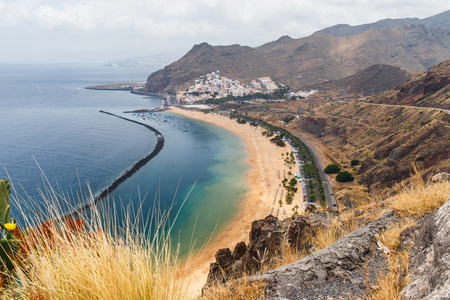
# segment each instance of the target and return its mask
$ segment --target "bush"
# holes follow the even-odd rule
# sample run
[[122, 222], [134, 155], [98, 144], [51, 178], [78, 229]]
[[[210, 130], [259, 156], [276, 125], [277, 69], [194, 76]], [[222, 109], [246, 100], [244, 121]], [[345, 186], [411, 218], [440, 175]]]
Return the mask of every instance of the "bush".
[[324, 172], [328, 174], [333, 173], [339, 173], [340, 171], [340, 167], [336, 164], [329, 164], [324, 170]]
[[347, 171], [342, 171], [341, 173], [340, 171], [336, 177], [336, 180], [340, 182], [346, 182], [353, 181], [354, 179], [354, 177]]
[[277, 146], [281, 147], [285, 147], [285, 143], [284, 142], [280, 136], [275, 136], [274, 138], [270, 139], [271, 142], [276, 144]]
[[289, 183], [291, 187], [293, 187], [297, 184], [298, 180], [297, 182], [296, 178], [292, 178]]
[[355, 166], [359, 164], [359, 160], [355, 159], [354, 158], [351, 162], [351, 166]]

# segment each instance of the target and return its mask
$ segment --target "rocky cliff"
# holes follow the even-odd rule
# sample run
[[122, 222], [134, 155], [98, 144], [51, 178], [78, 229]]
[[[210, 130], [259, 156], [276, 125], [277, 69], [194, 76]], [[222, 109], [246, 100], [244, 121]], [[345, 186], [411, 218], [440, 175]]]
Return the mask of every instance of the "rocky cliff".
[[[436, 212], [419, 218], [416, 226], [404, 227], [395, 238], [400, 252], [394, 253], [392, 248], [386, 247], [380, 240], [383, 233], [399, 225], [407, 217], [398, 215], [394, 210], [386, 212], [382, 217], [354, 231], [325, 248], [289, 264], [246, 278], [249, 282], [265, 282], [265, 299], [344, 299], [363, 298], [371, 295], [375, 297], [381, 277], [394, 275], [392, 286], [391, 297], [399, 293], [406, 299], [450, 299], [450, 283], [448, 274], [450, 270], [450, 246], [447, 238], [450, 233], [450, 199]], [[285, 252], [281, 249], [284, 242], [288, 242], [289, 247], [307, 249], [311, 250], [310, 238], [315, 230], [312, 219], [317, 218], [325, 220], [313, 213], [281, 221], [272, 216], [253, 222], [249, 246], [242, 242], [237, 244], [233, 252], [229, 249], [220, 249], [216, 254], [216, 262], [212, 263], [205, 292], [215, 284], [225, 283], [231, 280], [239, 280], [243, 274], [252, 274], [259, 269], [254, 266], [262, 265], [262, 261], [274, 260]], [[410, 264], [408, 269], [406, 261], [400, 262], [402, 256], [401, 251], [410, 251]], [[314, 226], [330, 226], [320, 222]]]

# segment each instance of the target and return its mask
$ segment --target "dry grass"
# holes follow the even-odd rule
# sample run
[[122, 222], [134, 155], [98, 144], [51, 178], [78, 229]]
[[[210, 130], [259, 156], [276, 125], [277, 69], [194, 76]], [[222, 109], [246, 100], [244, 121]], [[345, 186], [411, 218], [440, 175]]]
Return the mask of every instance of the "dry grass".
[[367, 300], [401, 300], [400, 291], [408, 284], [407, 277], [409, 261], [409, 251], [404, 251], [393, 255], [388, 255], [388, 267], [389, 271], [385, 274], [384, 272], [380, 272], [377, 278], [378, 285], [368, 287]]
[[312, 239], [312, 243], [316, 251], [320, 250], [330, 245], [338, 240], [342, 237], [349, 234], [364, 225], [364, 221], [360, 223], [355, 210], [347, 210], [332, 219], [329, 215], [330, 224], [328, 226], [320, 227], [315, 231], [315, 235]]
[[313, 240], [313, 244], [316, 251], [323, 249], [335, 242], [341, 237], [340, 233], [340, 229], [338, 223], [334, 221], [330, 225], [325, 227], [321, 227], [315, 231], [315, 236]]
[[[16, 266], [15, 278], [3, 294], [3, 299], [154, 299], [187, 299], [188, 282], [179, 279], [183, 275], [179, 269], [178, 252], [172, 248], [169, 236], [168, 213], [154, 214], [150, 223], [141, 224], [142, 217], [126, 213], [122, 224], [117, 221], [115, 209], [112, 213], [110, 208], [99, 210], [93, 207], [89, 214], [85, 213], [81, 215], [77, 226], [64, 221], [64, 216], [57, 201], [64, 201], [53, 190], [50, 199], [45, 199], [47, 207], [43, 210], [50, 213], [43, 218], [42, 216], [34, 220], [26, 219], [29, 230], [24, 236], [22, 245], [26, 245], [27, 250], [22, 256], [22, 262]], [[49, 219], [53, 220], [39, 226], [35, 225]], [[155, 235], [146, 234], [150, 229]]]
[[39, 295], [46, 299], [182, 299], [184, 286], [175, 280], [177, 269], [176, 259], [171, 255], [169, 247], [157, 250], [152, 247], [130, 239], [120, 239], [107, 234], [96, 234], [95, 237], [72, 237], [70, 241], [65, 237], [56, 235], [56, 240], [50, 249], [43, 244], [37, 246], [36, 250], [27, 259], [28, 273], [18, 272], [23, 284], [22, 298], [28, 298], [30, 294]]
[[450, 181], [431, 182], [425, 183], [420, 176], [416, 174], [412, 178], [412, 179], [408, 185], [402, 185], [399, 189], [399, 193], [387, 200], [391, 203], [391, 208], [397, 211], [401, 216], [406, 215], [416, 217], [420, 217], [427, 213], [433, 212], [443, 205], [450, 196]]
[[[284, 240], [281, 246], [280, 253], [281, 251], [280, 256], [276, 258], [271, 260], [270, 264], [266, 265], [263, 265], [261, 269], [261, 273], [272, 270], [277, 268], [297, 261], [309, 255], [307, 254], [309, 253], [302, 252], [290, 246], [286, 240]], [[309, 237], [304, 237], [307, 238]]]
[[404, 219], [399, 222], [393, 225], [388, 229], [383, 232], [377, 236], [377, 240], [387, 247], [391, 253], [396, 253], [399, 248], [400, 244], [400, 235], [403, 231], [409, 227], [415, 226], [417, 223], [416, 221], [409, 219]]
[[388, 264], [388, 272], [386, 273], [380, 271], [377, 277], [377, 284], [376, 288], [370, 287], [368, 289], [368, 300], [401, 300], [400, 292], [408, 283], [407, 278], [409, 262], [409, 254], [410, 248], [399, 252], [400, 240], [400, 235], [403, 230], [416, 224], [415, 220], [408, 219], [404, 219], [392, 225], [392, 226], [377, 236], [377, 240], [389, 249], [389, 253], [385, 253]]
[[416, 169], [416, 174], [412, 176], [409, 184], [400, 186], [398, 194], [387, 200], [391, 207], [397, 211], [402, 220], [380, 234], [377, 238], [381, 243], [387, 247], [390, 252], [386, 254], [388, 261], [388, 267], [389, 271], [387, 273], [381, 272], [378, 277], [378, 286], [374, 289], [369, 288], [367, 298], [371, 300], [380, 300], [401, 299], [400, 292], [408, 283], [409, 249], [399, 251], [400, 241], [400, 234], [407, 228], [415, 225], [417, 223], [411, 217], [417, 218], [434, 211], [441, 207], [450, 196], [450, 182], [446, 181], [434, 182], [424, 182]]
[[266, 284], [263, 280], [255, 280], [249, 281], [244, 277], [243, 279], [230, 281], [224, 285], [219, 284], [206, 290], [202, 296], [198, 300], [225, 300], [223, 299], [232, 300], [259, 300], [264, 299], [264, 296]]

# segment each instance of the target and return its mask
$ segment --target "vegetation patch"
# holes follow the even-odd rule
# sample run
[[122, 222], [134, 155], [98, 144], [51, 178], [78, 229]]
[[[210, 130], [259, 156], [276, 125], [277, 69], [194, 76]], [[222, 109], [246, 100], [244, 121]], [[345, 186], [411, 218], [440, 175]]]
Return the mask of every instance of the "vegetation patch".
[[338, 173], [336, 177], [336, 180], [340, 182], [349, 182], [354, 180], [353, 174], [352, 176], [348, 171], [342, 171]]
[[405, 215], [415, 217], [420, 217], [427, 213], [433, 212], [443, 205], [450, 195], [450, 181], [442, 181], [430, 183], [426, 183], [417, 173], [409, 183], [399, 186], [399, 193], [387, 200], [391, 203], [391, 208], [397, 211], [401, 215]]
[[339, 173], [341, 169], [340, 168], [337, 164], [329, 164], [326, 168], [325, 166], [324, 172], [328, 174], [337, 173]]

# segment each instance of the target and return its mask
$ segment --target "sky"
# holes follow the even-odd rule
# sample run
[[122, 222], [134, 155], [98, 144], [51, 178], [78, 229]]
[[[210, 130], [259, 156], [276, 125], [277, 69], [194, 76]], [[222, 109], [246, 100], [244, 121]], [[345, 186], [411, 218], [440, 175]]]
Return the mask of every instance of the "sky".
[[224, 45], [239, 44], [255, 47], [277, 39], [285, 34], [297, 39], [307, 36], [318, 30], [338, 24], [356, 25], [374, 22], [382, 19], [411, 17], [426, 18], [450, 9], [449, 0], [276, 0], [78, 0], [0, 0], [0, 63], [97, 63], [101, 64], [130, 58], [151, 56], [161, 53], [166, 53], [175, 57], [180, 57], [191, 49], [193, 45], [205, 42], [214, 45]]

